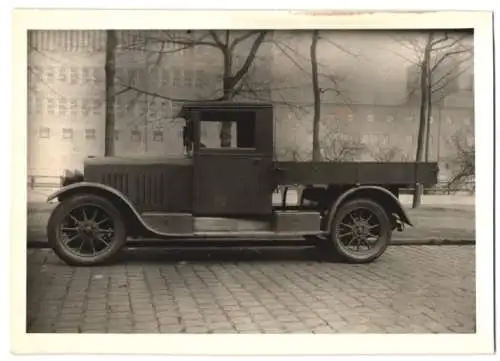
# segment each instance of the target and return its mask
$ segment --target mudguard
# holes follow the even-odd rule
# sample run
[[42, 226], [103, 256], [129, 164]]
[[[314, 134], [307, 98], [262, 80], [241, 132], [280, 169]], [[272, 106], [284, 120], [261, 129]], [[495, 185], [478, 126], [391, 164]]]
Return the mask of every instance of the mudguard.
[[184, 236], [187, 234], [166, 233], [160, 232], [146, 223], [140, 213], [136, 209], [131, 201], [121, 192], [109, 186], [98, 183], [90, 182], [77, 182], [79, 183], [74, 183], [67, 186], [63, 187], [52, 194], [47, 198], [47, 203], [57, 198], [61, 200], [66, 197], [70, 196], [74, 194], [85, 193], [99, 194], [109, 198], [109, 199], [118, 201], [125, 207], [127, 207], [123, 210], [132, 214], [143, 228], [148, 231], [159, 236], [175, 237]]
[[333, 220], [334, 216], [341, 205], [347, 198], [353, 196], [357, 193], [369, 191], [378, 192], [384, 196], [390, 204], [393, 211], [392, 213], [396, 213], [400, 220], [400, 221], [413, 227], [413, 225], [410, 220], [404, 208], [401, 204], [398, 198], [392, 193], [388, 190], [382, 187], [378, 186], [357, 186], [359, 187], [352, 188], [344, 192], [336, 201], [332, 206], [329, 213], [327, 227], [327, 231], [330, 232], [331, 231], [330, 227]]

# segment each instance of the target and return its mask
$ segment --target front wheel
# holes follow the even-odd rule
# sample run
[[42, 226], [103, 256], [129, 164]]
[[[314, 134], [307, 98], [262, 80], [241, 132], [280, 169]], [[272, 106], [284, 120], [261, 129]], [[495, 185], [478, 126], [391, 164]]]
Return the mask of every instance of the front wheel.
[[330, 248], [333, 257], [337, 256], [344, 261], [351, 263], [368, 263], [374, 261], [384, 253], [390, 242], [392, 234], [392, 229], [390, 220], [384, 208], [379, 204], [369, 199], [355, 199], [342, 205], [335, 215], [331, 225], [331, 232], [328, 240], [324, 243], [324, 247]]
[[126, 228], [120, 211], [107, 199], [93, 195], [78, 195], [64, 200], [55, 208], [48, 222], [47, 231], [49, 245], [64, 262], [72, 266], [90, 266], [102, 264], [111, 261], [120, 251], [126, 241]]

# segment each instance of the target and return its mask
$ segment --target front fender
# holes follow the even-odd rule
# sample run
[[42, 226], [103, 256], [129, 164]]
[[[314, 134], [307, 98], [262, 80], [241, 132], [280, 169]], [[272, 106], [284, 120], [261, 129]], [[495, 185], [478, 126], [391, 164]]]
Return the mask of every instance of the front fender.
[[403, 223], [405, 223], [413, 227], [408, 215], [398, 198], [388, 190], [379, 186], [360, 186], [358, 187], [352, 188], [346, 191], [335, 201], [330, 210], [328, 220], [327, 228], [329, 232], [335, 214], [340, 207], [346, 200], [360, 197], [375, 198], [376, 200], [383, 199], [383, 203], [384, 208], [389, 207], [390, 214], [395, 213]]
[[185, 234], [171, 233], [162, 232], [156, 229], [145, 221], [128, 197], [119, 191], [109, 186], [98, 183], [88, 182], [78, 182], [61, 188], [52, 194], [47, 199], [47, 203], [57, 198], [60, 201], [67, 197], [74, 195], [87, 193], [101, 196], [110, 200], [119, 207], [122, 212], [127, 215], [132, 222], [136, 222], [139, 227], [148, 234], [153, 234], [157, 236], [168, 237], [172, 237], [185, 236]]
[[78, 182], [62, 187], [55, 192], [48, 196], [47, 202], [51, 202], [53, 200], [57, 198], [61, 199], [74, 193], [86, 190], [93, 191], [103, 191], [108, 192], [113, 195], [119, 198], [131, 206], [132, 204], [125, 195], [117, 190], [111, 187], [99, 183], [89, 182]]

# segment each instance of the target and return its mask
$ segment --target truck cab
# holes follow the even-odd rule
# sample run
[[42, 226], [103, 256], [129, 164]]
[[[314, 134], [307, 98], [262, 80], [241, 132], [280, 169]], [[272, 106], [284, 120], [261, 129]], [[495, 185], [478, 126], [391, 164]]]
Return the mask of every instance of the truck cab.
[[[276, 184], [273, 172], [273, 108], [271, 104], [222, 103], [196, 103], [185, 106], [181, 114], [187, 123], [189, 141], [192, 145], [193, 173], [193, 214], [197, 216], [270, 216], [272, 212], [272, 192]], [[232, 137], [230, 147], [221, 147], [218, 135], [221, 122], [229, 123], [236, 136]], [[210, 140], [206, 129], [215, 129]]]

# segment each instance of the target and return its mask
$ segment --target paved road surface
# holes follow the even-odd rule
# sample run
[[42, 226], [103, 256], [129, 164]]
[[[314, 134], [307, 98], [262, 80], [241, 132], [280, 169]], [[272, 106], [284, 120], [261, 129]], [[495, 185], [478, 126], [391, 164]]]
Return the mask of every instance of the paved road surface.
[[265, 251], [258, 253], [249, 250], [231, 251], [171, 251], [145, 250], [129, 251], [116, 265], [91, 268], [71, 268], [60, 262], [50, 250], [28, 250], [28, 332], [48, 332], [179, 333], [228, 333], [245, 332], [286, 333], [297, 332], [304, 333], [373, 332], [382, 333], [475, 332], [475, 268], [474, 246], [399, 246], [390, 248], [380, 261], [367, 265], [354, 265], [316, 262], [308, 250]]

